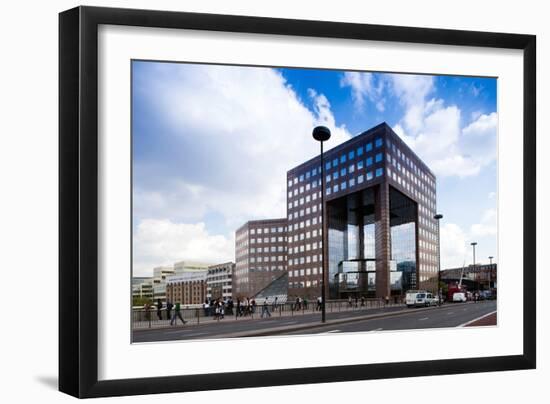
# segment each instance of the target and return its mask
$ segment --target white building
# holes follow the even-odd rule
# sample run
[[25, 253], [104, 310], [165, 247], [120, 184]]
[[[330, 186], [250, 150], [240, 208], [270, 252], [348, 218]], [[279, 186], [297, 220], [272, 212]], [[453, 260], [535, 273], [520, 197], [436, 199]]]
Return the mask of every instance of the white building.
[[208, 267], [207, 278], [207, 298], [212, 300], [220, 298], [224, 300], [228, 299], [232, 297], [232, 279], [235, 268], [235, 263], [229, 262], [215, 265]]

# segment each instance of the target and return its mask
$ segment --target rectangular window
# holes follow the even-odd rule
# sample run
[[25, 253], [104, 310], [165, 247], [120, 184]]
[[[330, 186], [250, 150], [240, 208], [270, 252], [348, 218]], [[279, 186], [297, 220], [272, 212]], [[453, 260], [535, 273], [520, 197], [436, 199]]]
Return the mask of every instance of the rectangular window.
[[312, 171], [312, 176], [318, 175], [317, 174], [317, 170], [315, 167]]
[[349, 186], [351, 187], [355, 186], [355, 179], [353, 178], [349, 180]]
[[346, 161], [346, 156], [345, 154], [341, 156], [340, 159], [340, 163], [345, 163]]
[[341, 186], [341, 190], [345, 190], [347, 187], [347, 185], [345, 181], [343, 182], [342, 182], [340, 186]]
[[372, 142], [370, 142], [366, 144], [366, 151], [368, 152], [372, 150]]
[[326, 182], [330, 182], [331, 181], [331, 177], [332, 176], [328, 175], [326, 177]]
[[355, 157], [355, 153], [353, 149], [352, 152], [351, 150], [348, 154], [348, 159], [350, 159], [350, 160], [354, 158]]
[[383, 168], [380, 168], [376, 169], [376, 177], [379, 177], [383, 175]]
[[359, 175], [357, 179], [358, 184], [360, 184], [364, 182], [364, 177], [363, 175]]
[[339, 185], [337, 184], [333, 186], [333, 192], [338, 192], [339, 190]]
[[382, 138], [378, 138], [376, 139], [375, 140], [375, 147], [377, 148], [381, 147], [383, 143]]
[[340, 176], [345, 176], [347, 171], [347, 170], [346, 168], [342, 168], [340, 171]]
[[366, 174], [366, 177], [367, 181], [372, 180], [373, 178], [373, 173], [374, 172], [370, 171]]
[[357, 151], [357, 156], [361, 156], [363, 153], [363, 148], [361, 147], [362, 148], [358, 148]]
[[325, 165], [325, 169], [327, 169], [327, 170], [331, 168], [331, 163], [329, 160]]
[[358, 170], [363, 168], [364, 164], [362, 160], [358, 162], [357, 163], [357, 168]]
[[368, 157], [366, 160], [366, 166], [368, 167], [372, 165], [373, 164], [373, 160], [372, 157]]
[[377, 155], [376, 153], [375, 160], [377, 163], [382, 161], [382, 153], [378, 153]]
[[353, 164], [348, 167], [348, 171], [349, 173], [353, 173], [355, 171], [355, 167]]
[[333, 174], [332, 178], [335, 180], [338, 179], [338, 171], [335, 171]]

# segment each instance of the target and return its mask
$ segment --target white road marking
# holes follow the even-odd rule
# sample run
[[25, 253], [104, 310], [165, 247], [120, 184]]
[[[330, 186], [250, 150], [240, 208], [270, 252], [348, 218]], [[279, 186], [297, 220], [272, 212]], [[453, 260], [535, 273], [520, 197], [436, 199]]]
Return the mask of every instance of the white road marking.
[[491, 315], [497, 312], [496, 310], [489, 313], [483, 315], [467, 322], [462, 324], [456, 327], [464, 327], [470, 324], [482, 319]]
[[419, 319], [419, 321], [423, 321], [428, 319], [430, 318], [427, 317]]
[[326, 332], [328, 333], [333, 333], [340, 332], [340, 330], [336, 329], [338, 330], [332, 330]]
[[381, 331], [384, 329], [382, 328], [379, 328], [375, 329], [369, 331], [371, 332]]

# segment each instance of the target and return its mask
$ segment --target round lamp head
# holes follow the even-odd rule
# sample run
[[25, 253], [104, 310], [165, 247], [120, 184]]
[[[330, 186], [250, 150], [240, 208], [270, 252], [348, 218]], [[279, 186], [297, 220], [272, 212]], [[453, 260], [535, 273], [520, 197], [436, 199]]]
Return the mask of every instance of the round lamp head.
[[323, 126], [318, 126], [313, 129], [312, 135], [315, 140], [323, 142], [323, 141], [327, 141], [331, 137], [331, 133], [329, 129], [327, 127]]
[[443, 215], [441, 214], [437, 214], [434, 216], [434, 220], [435, 219], [439, 220], [443, 218]]

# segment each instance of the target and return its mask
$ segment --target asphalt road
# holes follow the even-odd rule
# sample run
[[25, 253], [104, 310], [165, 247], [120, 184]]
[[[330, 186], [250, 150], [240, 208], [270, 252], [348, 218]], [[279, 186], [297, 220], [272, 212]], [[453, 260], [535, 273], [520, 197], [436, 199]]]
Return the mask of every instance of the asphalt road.
[[447, 305], [427, 311], [415, 312], [414, 310], [406, 314], [390, 317], [367, 320], [335, 325], [329, 325], [312, 329], [285, 333], [285, 335], [297, 335], [321, 333], [375, 331], [398, 330], [442, 328], [458, 327], [470, 321], [478, 318], [486, 314], [496, 311], [496, 301], [487, 301], [462, 305]]
[[[190, 339], [217, 338], [222, 334], [230, 334], [255, 330], [261, 330], [276, 327], [321, 323], [321, 313], [317, 312], [312, 314], [297, 314], [294, 316], [287, 316], [279, 317], [274, 313], [270, 318], [258, 319], [259, 315], [257, 312], [254, 319], [240, 319], [236, 321], [234, 316], [226, 316], [226, 318], [216, 323], [194, 324], [189, 324], [184, 326], [178, 321], [178, 325], [172, 328], [154, 329], [138, 329], [133, 331], [133, 342], [137, 343], [141, 342], [164, 341]], [[396, 306], [380, 309], [362, 309], [355, 311], [349, 311], [326, 313], [328, 320], [357, 317], [385, 312], [389, 313], [397, 311], [404, 310], [405, 306]]]
[[[456, 327], [496, 310], [496, 301], [483, 302], [457, 305], [449, 304], [439, 308], [435, 307], [427, 310], [406, 309], [402, 306], [392, 307], [385, 309], [376, 309], [362, 310], [355, 312], [327, 313], [327, 320], [331, 320], [347, 318], [353, 319], [366, 315], [392, 312], [406, 310], [406, 313], [383, 318], [359, 320], [343, 324], [327, 325], [297, 331], [277, 332], [278, 335], [298, 335], [322, 333], [375, 331], [438, 328]], [[259, 320], [236, 321], [232, 318], [227, 318], [216, 324], [181, 326], [167, 329], [135, 330], [133, 334], [133, 343], [146, 342], [196, 339], [215, 338], [223, 338], [223, 334], [233, 334], [241, 332], [265, 330], [276, 327], [290, 327], [309, 324], [314, 325], [320, 321], [320, 314], [311, 314], [292, 317], [275, 317]]]

